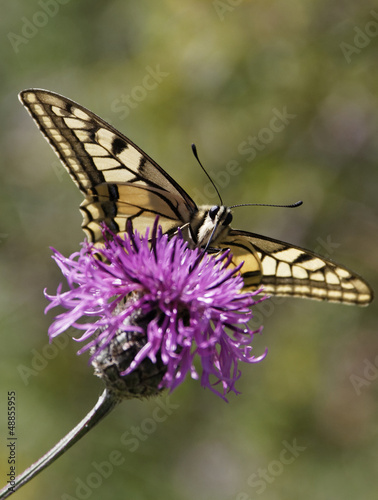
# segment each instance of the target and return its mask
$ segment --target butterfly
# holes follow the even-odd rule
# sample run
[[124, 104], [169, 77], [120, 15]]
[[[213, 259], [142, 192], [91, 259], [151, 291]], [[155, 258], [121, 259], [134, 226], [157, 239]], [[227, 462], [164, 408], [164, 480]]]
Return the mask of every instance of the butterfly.
[[133, 228], [142, 233], [152, 225], [157, 215], [164, 233], [175, 234], [179, 228], [191, 247], [217, 250], [230, 249], [233, 255], [232, 264], [236, 266], [244, 262], [240, 272], [244, 281], [244, 290], [255, 290], [262, 286], [265, 294], [299, 297], [366, 306], [373, 298], [373, 292], [368, 283], [355, 273], [334, 262], [306, 249], [264, 236], [231, 228], [232, 215], [231, 208], [224, 206], [198, 206], [178, 183], [133, 142], [95, 114], [71, 100], [53, 92], [39, 89], [29, 89], [21, 92], [19, 98], [37, 124], [43, 134], [53, 148], [84, 197], [80, 207], [83, 217], [82, 227], [89, 241], [97, 243], [102, 241], [101, 225], [103, 221], [113, 233], [125, 233], [127, 221], [131, 221]]

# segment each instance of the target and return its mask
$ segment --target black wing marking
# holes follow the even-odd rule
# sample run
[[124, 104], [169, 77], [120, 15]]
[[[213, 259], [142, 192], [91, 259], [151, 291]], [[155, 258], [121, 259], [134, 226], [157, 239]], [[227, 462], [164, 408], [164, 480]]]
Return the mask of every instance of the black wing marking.
[[[20, 93], [21, 100], [85, 197], [81, 207], [84, 219], [83, 226], [90, 241], [101, 241], [100, 223], [104, 221], [112, 231], [124, 232], [127, 220], [131, 219], [135, 228], [142, 232], [151, 225], [156, 215], [160, 216], [159, 222], [167, 233], [180, 226], [188, 228], [199, 212], [195, 203], [183, 189], [155, 162], [131, 141], [95, 114], [74, 102], [53, 92], [31, 88]], [[266, 293], [311, 298], [366, 306], [373, 298], [373, 291], [362, 278], [345, 268], [310, 251], [276, 240], [251, 233], [231, 229], [226, 237], [216, 245], [222, 248], [230, 248], [234, 255], [233, 266], [245, 262], [241, 271], [247, 291], [263, 286]], [[209, 207], [201, 207], [205, 213]]]
[[[246, 260], [241, 273], [256, 275], [256, 283], [246, 281], [246, 288], [255, 289], [262, 285], [265, 293], [275, 295], [299, 297], [361, 305], [367, 305], [373, 300], [373, 291], [365, 280], [356, 274], [344, 267], [311, 251], [277, 240], [244, 231], [230, 230], [229, 238], [235, 238], [239, 241], [244, 242], [245, 254], [239, 252], [238, 260]], [[248, 255], [247, 242], [254, 247], [253, 259]], [[260, 263], [260, 276], [257, 276], [258, 269], [254, 261], [256, 257]], [[230, 248], [234, 250], [231, 243]]]
[[165, 231], [189, 222], [190, 218], [197, 210], [196, 204], [174, 179], [169, 176], [161, 167], [131, 141], [95, 114], [71, 100], [52, 92], [38, 89], [29, 89], [20, 93], [20, 99], [35, 121], [43, 134], [55, 151], [75, 183], [85, 196], [81, 209], [83, 216], [83, 228], [91, 241], [101, 240], [100, 222], [105, 221], [109, 228], [116, 232], [125, 230], [127, 218], [131, 218], [135, 229], [143, 232], [147, 226], [151, 226], [156, 215], [161, 215], [160, 221]]
[[226, 237], [221, 240], [216, 242], [215, 246], [224, 249], [230, 249], [233, 257], [232, 260], [232, 265], [237, 266], [243, 263], [241, 270], [241, 274], [244, 281], [244, 290], [256, 290], [261, 283], [262, 273], [262, 266], [261, 261], [249, 239], [240, 231], [233, 230], [231, 229]]

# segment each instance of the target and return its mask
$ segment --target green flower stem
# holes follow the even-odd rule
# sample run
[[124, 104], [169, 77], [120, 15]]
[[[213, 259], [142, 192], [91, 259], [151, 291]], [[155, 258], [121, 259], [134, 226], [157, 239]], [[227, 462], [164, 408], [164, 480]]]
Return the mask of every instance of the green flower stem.
[[62, 439], [48, 452], [16, 478], [13, 485], [8, 485], [0, 491], [0, 500], [4, 499], [8, 497], [53, 462], [79, 440], [109, 413], [113, 410], [120, 400], [115, 397], [112, 393], [105, 389], [94, 408], [89, 412], [83, 420]]

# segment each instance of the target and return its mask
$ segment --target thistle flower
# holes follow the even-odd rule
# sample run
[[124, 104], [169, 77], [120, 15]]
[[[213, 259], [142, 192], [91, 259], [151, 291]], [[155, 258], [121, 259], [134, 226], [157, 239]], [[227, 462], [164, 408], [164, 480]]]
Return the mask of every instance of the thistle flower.
[[240, 376], [239, 361], [254, 363], [264, 358], [266, 353], [258, 357], [252, 356], [250, 344], [255, 333], [246, 325], [252, 314], [250, 309], [256, 302], [254, 297], [258, 292], [242, 293], [243, 281], [239, 272], [241, 266], [233, 269], [230, 265], [232, 256], [228, 251], [215, 256], [202, 253], [201, 249], [190, 249], [180, 234], [170, 238], [162, 232], [156, 221], [151, 233], [144, 236], [132, 232], [131, 224], [123, 238], [103, 230], [104, 246], [100, 248], [84, 241], [80, 251], [67, 258], [54, 249], [53, 257], [67, 280], [69, 291], [63, 292], [60, 284], [56, 295], [45, 295], [51, 302], [45, 310], [60, 306], [67, 310], [56, 317], [49, 330], [50, 341], [71, 326], [84, 332], [76, 341], [86, 343], [78, 352], [90, 351], [95, 373], [105, 380], [106, 387], [119, 397], [141, 397], [156, 394], [165, 388], [172, 390], [182, 383], [189, 372], [193, 379], [199, 379], [196, 358], [201, 362], [201, 385], [210, 389], [224, 399], [229, 391], [237, 392], [234, 384]]
[[257, 358], [252, 355], [250, 344], [255, 333], [247, 326], [256, 293], [242, 293], [243, 281], [239, 273], [240, 267], [230, 267], [232, 256], [228, 251], [215, 256], [206, 254], [200, 249], [191, 250], [180, 234], [169, 238], [157, 227], [157, 219], [150, 235], [142, 236], [133, 232], [130, 224], [123, 238], [103, 229], [104, 245], [100, 249], [85, 241], [80, 251], [66, 258], [54, 249], [53, 257], [67, 279], [69, 290], [64, 293], [60, 284], [56, 295], [45, 295], [51, 301], [46, 310], [59, 306], [67, 310], [56, 317], [49, 330], [50, 340], [71, 327], [85, 332], [76, 341], [85, 343], [77, 354], [89, 350], [95, 373], [103, 379], [106, 387], [93, 409], [63, 438], [49, 451], [0, 491], [0, 497], [5, 499], [51, 464], [86, 434], [125, 398], [155, 395], [165, 388], [172, 391], [184, 380], [188, 373], [195, 379], [199, 378], [195, 365], [197, 357], [201, 366], [201, 383], [227, 401], [226, 394], [231, 391], [236, 392], [235, 383], [240, 376], [239, 361], [254, 363], [264, 358], [265, 353]]

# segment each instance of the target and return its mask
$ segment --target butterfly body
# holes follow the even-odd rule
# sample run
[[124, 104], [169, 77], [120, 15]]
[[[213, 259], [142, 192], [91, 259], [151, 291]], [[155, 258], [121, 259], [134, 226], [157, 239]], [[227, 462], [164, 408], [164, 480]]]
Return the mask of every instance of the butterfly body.
[[350, 304], [366, 305], [373, 299], [373, 292], [367, 283], [355, 273], [306, 249], [256, 234], [231, 228], [232, 214], [228, 206], [198, 206], [178, 183], [134, 143], [95, 114], [71, 100], [52, 92], [38, 89], [29, 89], [20, 93], [21, 100], [60, 159], [75, 183], [85, 196], [80, 208], [83, 218], [83, 229], [89, 241], [100, 242], [102, 238], [101, 223], [105, 223], [110, 230], [116, 233], [125, 233], [127, 221], [131, 221], [135, 229], [142, 233], [151, 226], [157, 216], [164, 232], [171, 235], [180, 230], [191, 248], [199, 247], [211, 252], [229, 248], [233, 255], [232, 265], [244, 263], [241, 272], [246, 290], [253, 290], [262, 285], [265, 293], [278, 295], [310, 298]]
[[222, 241], [228, 234], [230, 230], [229, 224], [231, 223], [232, 219], [231, 209], [226, 206], [210, 206], [204, 205], [199, 207], [197, 211], [193, 213], [190, 221], [189, 222], [189, 229], [190, 235], [188, 239], [190, 246], [205, 248], [210, 244], [215, 248], [217, 241]]

